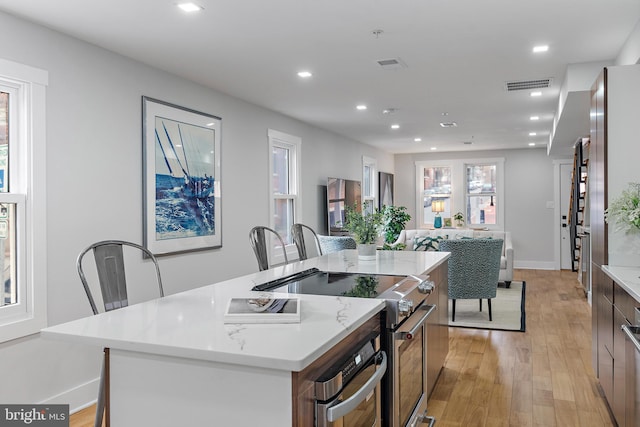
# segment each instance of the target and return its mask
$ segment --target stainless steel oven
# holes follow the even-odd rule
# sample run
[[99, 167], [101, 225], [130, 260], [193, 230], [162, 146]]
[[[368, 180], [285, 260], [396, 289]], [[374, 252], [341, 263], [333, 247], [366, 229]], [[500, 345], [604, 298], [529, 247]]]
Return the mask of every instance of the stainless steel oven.
[[427, 404], [427, 321], [436, 309], [436, 305], [423, 304], [413, 315], [395, 329], [389, 330], [385, 335], [387, 342], [385, 347], [389, 352], [389, 358], [393, 360], [386, 378], [388, 382], [387, 392], [389, 393], [386, 399], [389, 403], [386, 418], [389, 422], [390, 427], [416, 426], [422, 423], [435, 424], [435, 419], [426, 416]]
[[381, 381], [387, 369], [387, 360], [385, 352], [380, 350], [380, 335], [372, 337], [315, 381], [315, 427], [382, 427], [382, 400]]
[[383, 313], [381, 344], [388, 360], [388, 368], [382, 382], [382, 415], [384, 427], [404, 427], [427, 423], [433, 425], [435, 421], [426, 415], [428, 393], [427, 370], [427, 321], [437, 306], [425, 304], [435, 284], [428, 277], [418, 276], [401, 276], [324, 272], [313, 268], [281, 279], [255, 286], [252, 290], [295, 293], [384, 299], [386, 307]]

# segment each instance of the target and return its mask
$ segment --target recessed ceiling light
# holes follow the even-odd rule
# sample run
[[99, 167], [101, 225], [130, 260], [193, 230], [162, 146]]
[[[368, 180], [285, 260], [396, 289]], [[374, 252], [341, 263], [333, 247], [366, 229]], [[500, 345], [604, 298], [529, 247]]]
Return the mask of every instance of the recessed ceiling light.
[[455, 122], [441, 122], [440, 125], [442, 127], [446, 127], [444, 128], [451, 127], [457, 127], [457, 123]]
[[538, 134], [535, 132], [531, 132], [530, 131], [529, 136], [535, 136]]
[[422, 140], [423, 139], [419, 137], [415, 137], [417, 138], [414, 138], [414, 142], [421, 142]]
[[363, 104], [359, 104], [361, 105], [357, 105], [356, 108], [358, 110], [366, 110], [367, 108], [367, 106]]
[[539, 120], [539, 116], [531, 116], [530, 119], [531, 121], [535, 121]]
[[533, 48], [533, 52], [536, 53], [547, 52], [549, 48], [549, 46], [547, 45], [538, 45]]
[[533, 146], [537, 145], [533, 142], [528, 143], [529, 146]]
[[185, 12], [195, 12], [203, 10], [203, 7], [200, 6], [190, 2], [186, 2], [188, 3], [181, 3], [177, 4], [178, 7]]
[[312, 73], [308, 71], [301, 71], [297, 73], [298, 76], [302, 78], [308, 78], [312, 77]]
[[400, 127], [400, 125], [398, 124], [392, 124], [391, 127], [391, 129], [399, 129]]
[[429, 149], [433, 151], [437, 150], [437, 147], [432, 147]]
[[538, 97], [542, 95], [542, 92], [540, 91], [533, 91], [535, 92], [531, 92], [530, 95], [532, 97]]

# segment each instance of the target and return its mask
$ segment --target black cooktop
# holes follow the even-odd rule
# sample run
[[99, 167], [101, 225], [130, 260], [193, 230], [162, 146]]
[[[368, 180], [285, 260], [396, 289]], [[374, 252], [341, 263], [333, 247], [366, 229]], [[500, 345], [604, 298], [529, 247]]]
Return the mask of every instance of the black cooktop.
[[383, 293], [393, 287], [407, 277], [403, 276], [334, 272], [326, 272], [314, 268], [256, 286], [251, 290], [258, 291], [284, 292], [298, 294], [305, 294], [339, 296], [367, 298], [377, 298]]

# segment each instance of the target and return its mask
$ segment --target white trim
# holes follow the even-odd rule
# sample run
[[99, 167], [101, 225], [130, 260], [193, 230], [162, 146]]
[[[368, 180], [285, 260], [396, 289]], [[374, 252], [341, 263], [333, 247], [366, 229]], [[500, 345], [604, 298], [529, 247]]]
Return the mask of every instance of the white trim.
[[17, 218], [16, 225], [24, 234], [24, 240], [19, 244], [24, 247], [24, 253], [18, 256], [18, 274], [23, 276], [17, 280], [24, 280], [24, 300], [19, 304], [21, 308], [19, 313], [9, 313], [0, 317], [0, 343], [35, 333], [47, 325], [47, 285], [46, 281], [47, 263], [46, 251], [47, 247], [46, 228], [46, 86], [49, 72], [24, 65], [0, 59], [0, 81], [18, 89], [18, 140], [21, 151], [19, 155], [20, 169], [17, 182], [19, 189], [10, 191], [24, 198], [25, 215]]
[[[269, 163], [268, 187], [269, 195], [269, 227], [275, 228], [275, 205], [274, 200], [277, 198], [293, 199], [294, 205], [294, 214], [293, 223], [299, 221], [302, 216], [301, 170], [302, 158], [302, 138], [272, 129], [268, 129]], [[272, 152], [274, 146], [285, 147], [291, 150], [292, 156], [289, 160], [290, 168], [290, 185], [292, 188], [292, 197], [288, 196], [279, 196], [273, 193], [273, 189], [271, 185], [274, 169], [273, 171]], [[297, 250], [294, 244], [286, 244], [286, 251], [289, 260], [297, 258]], [[272, 263], [283, 263], [284, 259], [280, 252], [273, 254]]]
[[557, 270], [554, 262], [540, 261], [514, 261], [514, 269], [528, 269], [549, 270]]
[[466, 211], [466, 202], [465, 179], [466, 165], [471, 164], [496, 164], [497, 170], [496, 193], [498, 206], [497, 217], [497, 224], [493, 225], [487, 224], [486, 227], [491, 230], [504, 230], [505, 222], [505, 167], [504, 169], [505, 158], [501, 157], [487, 158], [465, 159], [425, 160], [415, 161], [416, 178], [415, 204], [416, 202], [416, 224], [417, 228], [426, 228], [426, 225], [422, 223], [422, 196], [421, 192], [422, 184], [422, 169], [425, 167], [438, 167], [447, 166], [451, 167], [452, 192], [451, 203], [451, 212]]
[[[378, 206], [378, 184], [377, 180], [378, 176], [377, 160], [373, 158], [365, 156], [362, 156], [362, 182], [361, 203], [365, 203], [364, 202], [372, 199], [374, 211]], [[372, 194], [365, 194], [364, 190], [365, 174], [365, 167], [367, 166], [371, 169], [371, 173], [369, 179], [371, 186], [371, 190]]]
[[69, 404], [69, 411], [71, 415], [96, 403], [100, 378], [97, 378], [85, 383], [48, 398], [38, 403], [43, 405], [52, 404]]

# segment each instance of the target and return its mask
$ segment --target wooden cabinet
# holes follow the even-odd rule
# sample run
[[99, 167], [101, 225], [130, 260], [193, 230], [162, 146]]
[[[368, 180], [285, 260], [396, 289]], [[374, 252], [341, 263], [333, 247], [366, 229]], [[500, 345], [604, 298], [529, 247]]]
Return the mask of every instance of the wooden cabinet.
[[640, 107], [640, 101], [637, 94], [640, 89], [640, 65], [605, 67], [591, 88], [589, 172], [589, 209], [590, 213], [592, 284], [592, 354], [593, 366], [610, 407], [619, 426], [635, 426], [634, 416], [636, 396], [635, 387], [635, 352], [630, 352], [621, 325], [635, 323], [635, 306], [640, 304], [617, 283], [603, 271], [603, 265], [634, 266], [637, 261], [629, 256], [624, 244], [626, 236], [609, 228], [604, 220], [604, 213], [608, 206], [609, 193], [618, 195], [629, 181], [637, 181], [637, 169], [635, 163], [638, 156], [638, 146], [633, 141], [637, 134], [637, 112]]
[[426, 303], [437, 306], [436, 312], [428, 319], [427, 328], [427, 395], [430, 396], [433, 390], [448, 353], [449, 349], [448, 314], [448, 282], [447, 263], [444, 263], [429, 273], [431, 279], [435, 284], [435, 289], [429, 296]]
[[591, 90], [590, 125], [590, 149], [588, 198], [589, 203], [591, 238], [592, 300], [592, 365], [606, 394], [611, 385], [609, 369], [612, 365], [612, 357], [609, 351], [612, 349], [611, 333], [607, 329], [611, 323], [612, 313], [611, 309], [612, 299], [604, 296], [608, 287], [606, 283], [607, 278], [600, 268], [608, 263], [607, 230], [604, 220], [604, 210], [607, 203], [607, 142], [605, 109], [607, 72], [606, 67], [598, 77]]

